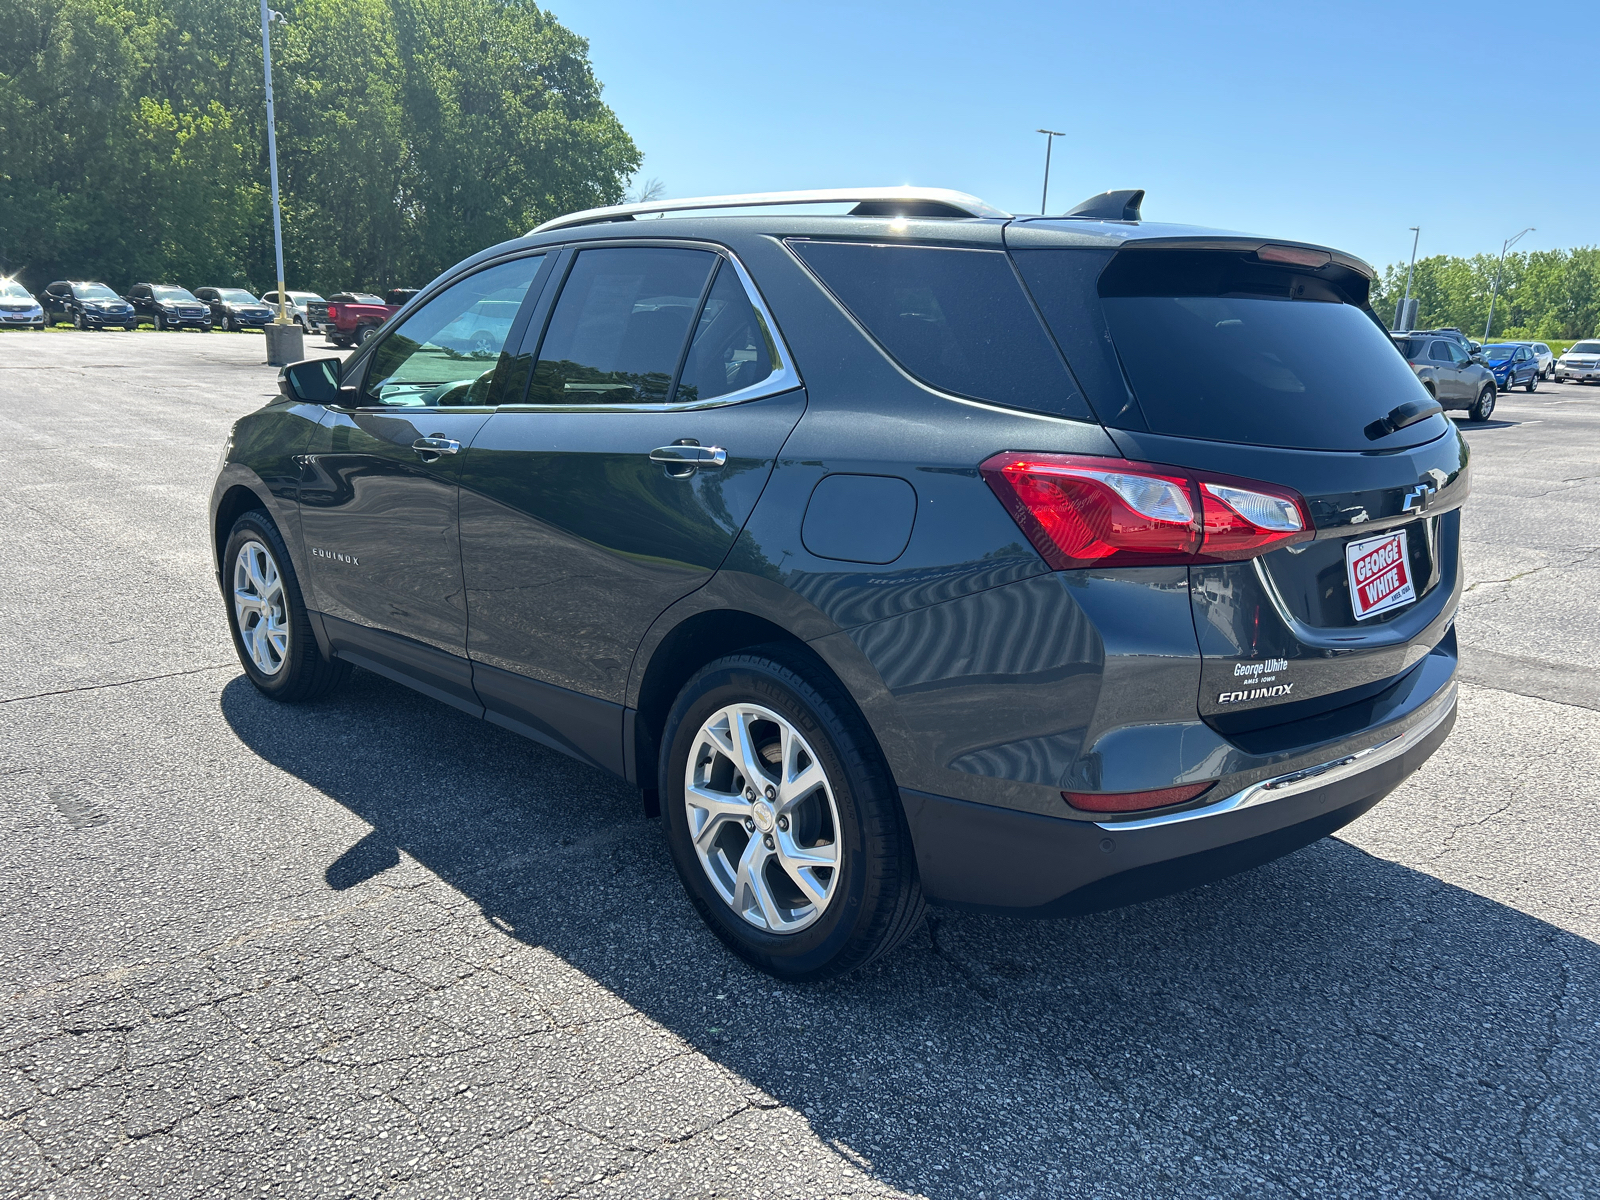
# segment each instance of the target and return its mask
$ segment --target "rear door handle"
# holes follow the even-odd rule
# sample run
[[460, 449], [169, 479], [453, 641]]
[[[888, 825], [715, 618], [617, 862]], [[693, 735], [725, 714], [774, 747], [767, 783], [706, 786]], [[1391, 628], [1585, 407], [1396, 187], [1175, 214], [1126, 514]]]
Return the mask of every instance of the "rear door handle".
[[460, 442], [440, 436], [419, 437], [412, 445], [412, 449], [424, 457], [458, 453], [461, 447]]
[[651, 450], [649, 457], [652, 462], [671, 467], [719, 468], [725, 465], [727, 458], [726, 449], [715, 446], [702, 446], [691, 444], [675, 444]]

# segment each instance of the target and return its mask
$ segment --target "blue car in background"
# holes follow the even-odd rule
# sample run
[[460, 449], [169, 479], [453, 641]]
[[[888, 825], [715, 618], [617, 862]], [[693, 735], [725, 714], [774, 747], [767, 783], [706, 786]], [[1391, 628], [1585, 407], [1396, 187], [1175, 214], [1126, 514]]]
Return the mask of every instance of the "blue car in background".
[[1505, 392], [1517, 386], [1524, 386], [1529, 393], [1535, 391], [1540, 374], [1540, 366], [1535, 353], [1525, 344], [1494, 344], [1483, 347], [1482, 353], [1495, 379], [1498, 391]]

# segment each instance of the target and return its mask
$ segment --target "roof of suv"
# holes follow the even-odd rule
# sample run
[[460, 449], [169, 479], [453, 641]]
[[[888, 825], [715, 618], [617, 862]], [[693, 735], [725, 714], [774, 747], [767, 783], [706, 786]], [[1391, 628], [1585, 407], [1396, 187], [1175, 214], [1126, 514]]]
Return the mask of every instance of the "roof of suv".
[[[860, 188], [706, 197], [612, 206], [570, 214], [544, 223], [520, 241], [528, 244], [638, 236], [713, 236], [717, 231], [773, 236], [880, 237], [889, 232], [899, 240], [1000, 246], [1004, 228], [1026, 234], [1028, 244], [1112, 249], [1132, 243], [1202, 249], [1258, 249], [1267, 245], [1326, 254], [1333, 262], [1371, 278], [1375, 272], [1365, 261], [1333, 248], [1302, 242], [1187, 225], [1149, 222], [1138, 218], [1140, 192], [1108, 192], [1078, 205], [1071, 213], [1055, 216], [1012, 215], [965, 193], [933, 188]], [[842, 215], [762, 211], [783, 207], [854, 203], [852, 211]], [[1107, 212], [1132, 214], [1132, 218], [1100, 215]]]

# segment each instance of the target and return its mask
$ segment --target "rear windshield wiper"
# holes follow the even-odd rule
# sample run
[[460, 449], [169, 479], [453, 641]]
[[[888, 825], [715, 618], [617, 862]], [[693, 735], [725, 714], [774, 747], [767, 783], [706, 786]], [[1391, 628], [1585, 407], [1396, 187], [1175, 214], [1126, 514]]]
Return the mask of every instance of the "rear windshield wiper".
[[1434, 415], [1443, 413], [1443, 406], [1435, 400], [1405, 402], [1391, 409], [1389, 413], [1366, 426], [1364, 431], [1369, 440], [1378, 440], [1394, 432], [1422, 421]]

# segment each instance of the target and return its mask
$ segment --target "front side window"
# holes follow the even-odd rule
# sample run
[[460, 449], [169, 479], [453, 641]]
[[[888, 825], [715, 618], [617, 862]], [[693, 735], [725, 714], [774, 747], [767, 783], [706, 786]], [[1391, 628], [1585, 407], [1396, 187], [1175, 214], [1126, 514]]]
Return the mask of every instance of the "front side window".
[[389, 406], [420, 407], [484, 404], [503, 345], [541, 262], [542, 255], [511, 260], [476, 273], [448, 287], [410, 315], [400, 326], [386, 336], [373, 354], [364, 391], [365, 402]]
[[1470, 357], [1462, 347], [1455, 343], [1443, 343], [1447, 346], [1452, 359], [1455, 365], [1460, 366], [1465, 365], [1471, 361]]
[[659, 247], [617, 247], [580, 251], [568, 275], [540, 346], [528, 397], [529, 404], [558, 406], [666, 403], [708, 280], [720, 258], [709, 251]]

